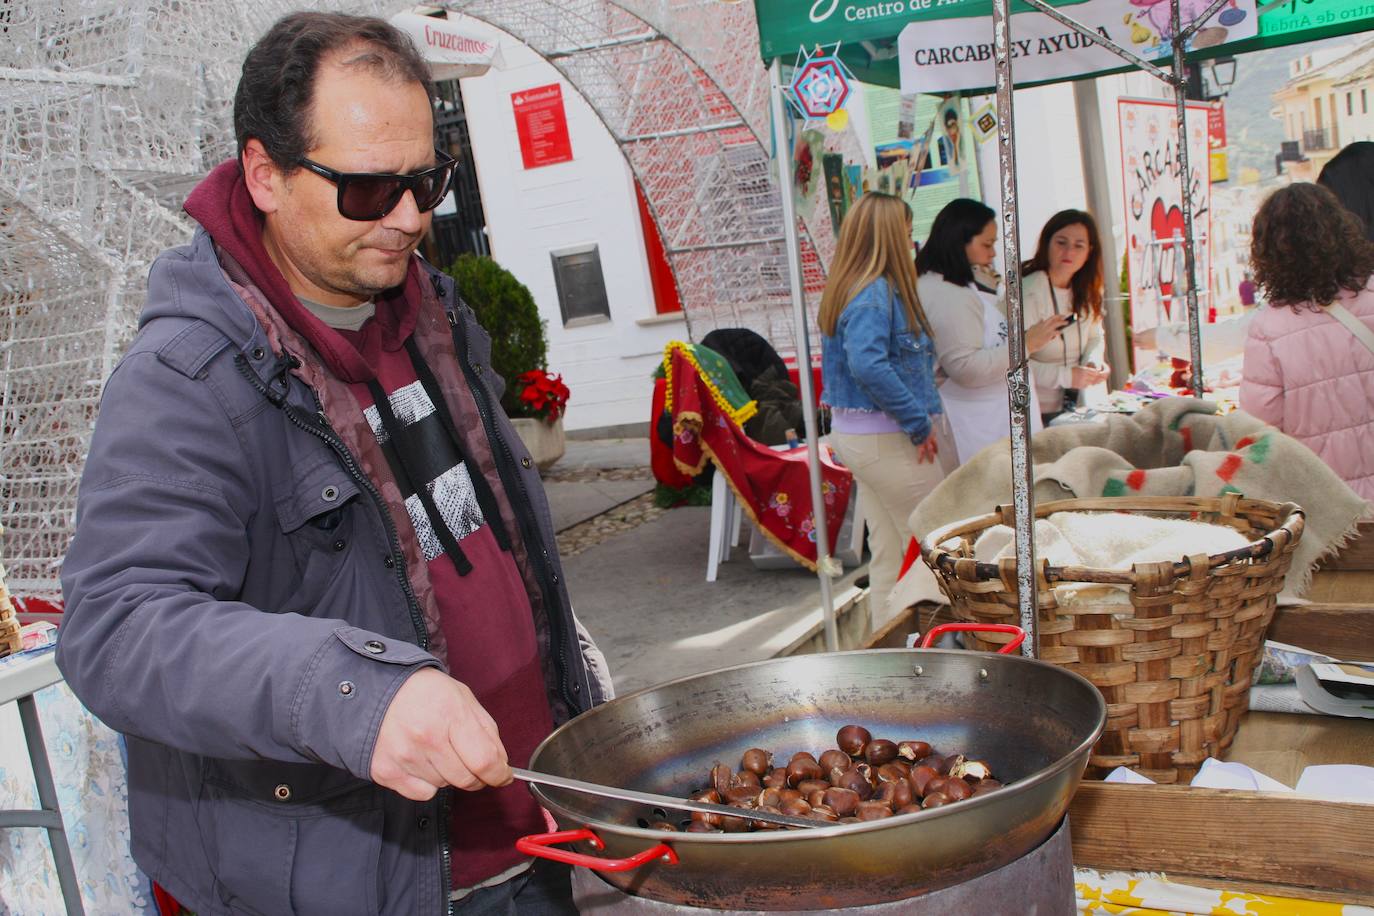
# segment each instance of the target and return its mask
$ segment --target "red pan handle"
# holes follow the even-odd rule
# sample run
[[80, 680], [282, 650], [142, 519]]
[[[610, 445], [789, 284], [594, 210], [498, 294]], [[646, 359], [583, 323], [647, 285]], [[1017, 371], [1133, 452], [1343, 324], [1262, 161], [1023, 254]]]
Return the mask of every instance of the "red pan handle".
[[575, 842], [586, 840], [596, 849], [604, 849], [604, 844], [590, 828], [560, 831], [522, 837], [516, 841], [516, 849], [524, 854], [575, 866], [585, 867], [599, 871], [618, 872], [629, 871], [660, 858], [670, 864], [677, 864], [679, 860], [673, 849], [665, 843], [660, 843], [629, 857], [621, 859], [607, 859], [555, 848], [554, 844]]
[[1025, 630], [1017, 625], [1003, 624], [952, 623], [937, 625], [927, 632], [921, 644], [921, 648], [928, 648], [936, 638], [948, 632], [994, 632], [1012, 634], [1015, 638], [997, 650], [999, 654], [1009, 654], [1017, 650], [1026, 638]]

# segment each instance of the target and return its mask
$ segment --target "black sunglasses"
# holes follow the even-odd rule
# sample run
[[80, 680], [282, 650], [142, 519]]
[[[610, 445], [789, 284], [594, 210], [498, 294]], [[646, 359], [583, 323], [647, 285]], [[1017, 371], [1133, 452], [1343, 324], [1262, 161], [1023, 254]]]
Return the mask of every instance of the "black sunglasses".
[[297, 161], [300, 165], [337, 185], [337, 209], [344, 218], [357, 221], [373, 221], [383, 218], [398, 205], [407, 190], [412, 192], [418, 210], [423, 213], [434, 209], [444, 198], [449, 188], [456, 160], [439, 150], [435, 150], [440, 164], [432, 168], [409, 175], [381, 173], [349, 173], [337, 171], [303, 157]]

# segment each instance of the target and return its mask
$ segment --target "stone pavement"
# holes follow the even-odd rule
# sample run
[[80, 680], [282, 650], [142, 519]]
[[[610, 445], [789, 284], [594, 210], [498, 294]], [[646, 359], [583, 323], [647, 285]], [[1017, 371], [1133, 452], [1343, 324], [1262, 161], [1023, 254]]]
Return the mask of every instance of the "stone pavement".
[[[815, 575], [796, 565], [778, 569], [757, 569], [747, 556], [750, 527], [746, 521], [730, 560], [720, 566], [716, 583], [705, 582], [710, 509], [702, 507], [654, 508], [647, 439], [568, 441], [566, 456], [544, 475], [559, 533], [560, 549], [574, 608], [607, 657], [618, 692], [622, 694], [679, 677], [775, 656], [803, 639], [819, 622], [819, 586]], [[863, 568], [848, 571], [833, 589], [838, 595]]]

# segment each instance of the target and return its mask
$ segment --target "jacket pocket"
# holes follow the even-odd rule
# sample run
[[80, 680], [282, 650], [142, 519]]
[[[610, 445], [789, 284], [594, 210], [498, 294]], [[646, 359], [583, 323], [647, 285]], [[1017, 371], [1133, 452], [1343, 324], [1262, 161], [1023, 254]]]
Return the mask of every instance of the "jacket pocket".
[[300, 916], [368, 916], [380, 908], [379, 868], [384, 820], [381, 790], [342, 771], [311, 765], [251, 764], [251, 777], [242, 781], [208, 774], [202, 788], [197, 818], [220, 898], [231, 911], [274, 916], [291, 913]]
[[287, 600], [277, 609], [311, 615], [325, 592], [343, 568], [352, 543], [360, 490], [342, 469], [330, 461], [317, 465], [277, 485], [274, 495], [278, 525], [295, 565], [295, 586]]

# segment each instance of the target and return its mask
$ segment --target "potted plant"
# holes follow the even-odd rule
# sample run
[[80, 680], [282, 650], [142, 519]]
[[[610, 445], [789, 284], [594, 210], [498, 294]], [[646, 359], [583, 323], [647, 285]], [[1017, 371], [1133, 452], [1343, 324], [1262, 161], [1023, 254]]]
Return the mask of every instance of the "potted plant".
[[505, 389], [500, 402], [540, 469], [552, 466], [563, 454], [566, 445], [561, 421], [570, 392], [560, 376], [546, 371], [547, 347], [544, 322], [528, 289], [493, 259], [464, 253], [445, 271], [455, 279], [459, 295], [474, 311], [478, 321], [491, 337], [490, 368], [504, 380]]

